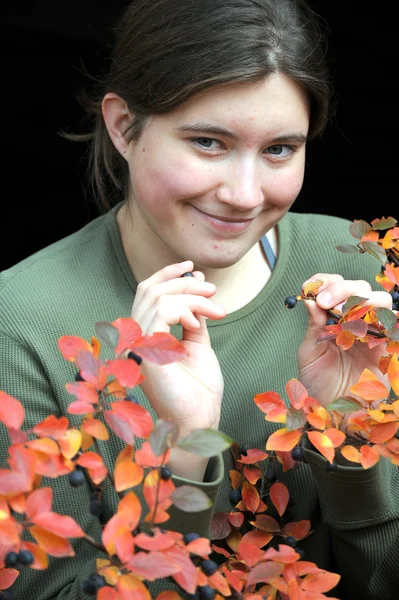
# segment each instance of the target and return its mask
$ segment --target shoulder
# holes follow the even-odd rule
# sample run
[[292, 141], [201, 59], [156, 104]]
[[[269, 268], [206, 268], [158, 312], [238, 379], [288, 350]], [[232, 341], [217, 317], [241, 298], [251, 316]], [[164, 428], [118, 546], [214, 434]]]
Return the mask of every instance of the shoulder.
[[108, 214], [95, 219], [78, 231], [39, 251], [10, 268], [0, 273], [0, 304], [2, 308], [0, 315], [0, 330], [6, 333], [20, 327], [27, 326], [35, 321], [38, 315], [57, 318], [62, 319], [67, 309], [71, 314], [85, 296], [87, 302], [87, 291], [90, 287], [93, 274], [99, 275], [104, 269], [112, 254], [112, 243], [107, 225]]

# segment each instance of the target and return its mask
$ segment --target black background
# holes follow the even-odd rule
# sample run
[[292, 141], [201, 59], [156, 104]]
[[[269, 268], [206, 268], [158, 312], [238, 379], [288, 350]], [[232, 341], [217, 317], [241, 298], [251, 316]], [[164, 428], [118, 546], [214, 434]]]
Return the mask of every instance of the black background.
[[[3, 4], [0, 15], [1, 63], [1, 184], [0, 270], [7, 268], [36, 251], [80, 228], [99, 213], [84, 191], [85, 145], [66, 141], [56, 133], [62, 129], [76, 130], [84, 112], [76, 101], [77, 92], [89, 83], [83, 68], [95, 75], [106, 65], [109, 44], [112, 40], [112, 26], [126, 3], [83, 1], [78, 3], [44, 0], [39, 2]], [[312, 5], [330, 25], [329, 59], [334, 82], [337, 109], [322, 139], [309, 145], [305, 182], [294, 208], [301, 212], [316, 212], [349, 218], [370, 220], [382, 216], [399, 216], [396, 186], [399, 127], [398, 104], [399, 89], [395, 24], [396, 20], [386, 2], [378, 6], [379, 11], [363, 2], [343, 0], [313, 0]]]

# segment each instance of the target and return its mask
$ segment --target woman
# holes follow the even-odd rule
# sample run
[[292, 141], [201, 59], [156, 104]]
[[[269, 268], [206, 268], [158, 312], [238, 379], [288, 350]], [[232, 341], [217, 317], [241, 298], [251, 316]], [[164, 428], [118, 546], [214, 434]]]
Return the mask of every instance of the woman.
[[[160, 367], [142, 363], [145, 379], [136, 395], [155, 417], [172, 418], [183, 436], [196, 427], [217, 427], [241, 446], [263, 449], [267, 438], [276, 427], [263, 421], [252, 397], [270, 389], [283, 393], [287, 380], [299, 376], [310, 394], [326, 405], [337, 396], [344, 395], [366, 367], [378, 373], [379, 349], [365, 351], [360, 344], [343, 354], [333, 342], [315, 343], [326, 322], [326, 310], [337, 307], [353, 294], [368, 297], [370, 304], [392, 308], [391, 295], [371, 287], [378, 267], [371, 257], [340, 254], [334, 246], [351, 241], [348, 222], [339, 218], [295, 213], [291, 208], [303, 183], [306, 143], [321, 133], [327, 120], [330, 92], [321, 25], [305, 3], [286, 0], [239, 0], [183, 2], [179, 0], [134, 1], [119, 23], [110, 71], [91, 104], [96, 120], [92, 139], [92, 174], [105, 214], [71, 236], [39, 252], [1, 275], [1, 388], [25, 403], [28, 427], [51, 414], [66, 415], [71, 398], [64, 388], [76, 373], [57, 351], [57, 339], [65, 334], [91, 338], [95, 323], [131, 315], [148, 335], [159, 330], [173, 333], [186, 345], [187, 360]], [[398, 553], [397, 472], [385, 459], [367, 471], [342, 464], [334, 474], [324, 470], [325, 460], [311, 449], [305, 449], [307, 463], [282, 475], [295, 500], [294, 520], [310, 519], [313, 533], [302, 543], [307, 559], [342, 575], [338, 594], [341, 599], [393, 598], [398, 579], [394, 565]], [[176, 485], [189, 482], [204, 490], [216, 505], [207, 511], [188, 515], [172, 507], [168, 528], [207, 536], [213, 512], [230, 510], [228, 473], [232, 466], [229, 453], [208, 460], [174, 449], [169, 463]], [[36, 600], [81, 598], [81, 584], [95, 569], [96, 550], [78, 540], [75, 546], [78, 559], [57, 559], [42, 574], [26, 569], [14, 584], [16, 597], [25, 597], [34, 588]], [[90, 489], [83, 486], [73, 490], [64, 477], [54, 482], [54, 510], [74, 517], [89, 534], [99, 540], [101, 525], [89, 512]], [[309, 278], [325, 281], [316, 301], [287, 312], [283, 300], [289, 294], [298, 293]], [[102, 447], [110, 470], [123, 443], [114, 437]], [[103, 522], [114, 512], [117, 499], [108, 488], [103, 495]], [[157, 581], [151, 587], [153, 597], [162, 588]]]

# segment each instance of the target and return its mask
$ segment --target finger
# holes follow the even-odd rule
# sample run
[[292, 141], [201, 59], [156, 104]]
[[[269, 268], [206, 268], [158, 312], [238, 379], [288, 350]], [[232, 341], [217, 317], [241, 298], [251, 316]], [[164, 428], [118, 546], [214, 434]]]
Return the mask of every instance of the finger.
[[[146, 289], [150, 287], [155, 284], [165, 282], [171, 279], [180, 278], [183, 274], [187, 272], [191, 272], [194, 266], [192, 261], [191, 260], [178, 263], [176, 263], [169, 265], [158, 271], [148, 278], [139, 283], [137, 287], [136, 296], [139, 295], [139, 296], [146, 291]], [[184, 279], [192, 279], [194, 278], [181, 278]]]
[[206, 318], [201, 315], [195, 315], [195, 316], [199, 323], [200, 327], [196, 330], [190, 330], [189, 328], [183, 327], [183, 331], [182, 340], [187, 341], [204, 344], [211, 346], [210, 338], [207, 326]]
[[175, 295], [163, 296], [155, 306], [154, 304], [148, 312], [144, 315], [140, 323], [143, 332], [149, 335], [157, 331], [169, 332], [171, 326], [180, 323], [183, 327], [191, 331], [196, 332], [201, 329], [201, 324], [197, 317], [201, 316], [216, 320], [225, 317], [225, 310], [221, 307], [210, 300], [201, 296], [182, 294], [184, 295]]

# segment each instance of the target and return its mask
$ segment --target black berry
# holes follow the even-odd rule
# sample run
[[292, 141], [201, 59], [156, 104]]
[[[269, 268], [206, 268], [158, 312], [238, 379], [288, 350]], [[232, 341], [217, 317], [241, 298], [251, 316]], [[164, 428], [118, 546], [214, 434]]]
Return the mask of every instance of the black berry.
[[333, 472], [337, 470], [338, 468], [338, 466], [336, 462], [334, 461], [331, 463], [327, 461], [326, 462], [325, 466], [326, 470], [326, 471]]
[[92, 498], [90, 501], [89, 510], [92, 515], [97, 517], [101, 516], [103, 510], [102, 501], [96, 498]]
[[183, 277], [194, 277], [193, 273], [191, 272], [187, 272], [185, 273], [184, 273], [180, 276]]
[[185, 544], [189, 544], [192, 541], [199, 538], [200, 537], [199, 534], [198, 534], [194, 532], [190, 532], [192, 533], [185, 534], [183, 538], [183, 540]]
[[216, 594], [216, 590], [212, 588], [208, 585], [204, 586], [198, 586], [198, 590], [200, 595], [201, 600], [213, 600]]
[[218, 567], [217, 563], [215, 561], [208, 559], [202, 561], [201, 566], [202, 571], [208, 576], [212, 575], [213, 574], [217, 571]]
[[160, 473], [161, 479], [165, 480], [169, 480], [170, 479], [172, 475], [172, 471], [167, 467], [166, 466], [162, 466], [160, 470]]
[[200, 596], [199, 591], [197, 591], [193, 594], [188, 594], [187, 596], [188, 600], [200, 600]]
[[285, 540], [285, 544], [292, 547], [295, 547], [297, 542], [295, 538], [294, 537], [289, 535], [290, 536], [286, 536]]
[[336, 319], [332, 318], [329, 318], [328, 320], [327, 318], [326, 325], [335, 325], [337, 323]]
[[295, 296], [289, 296], [285, 298], [284, 305], [285, 303], [286, 308], [291, 309], [295, 307], [297, 303], [297, 300]]
[[246, 446], [242, 446], [241, 449], [241, 455], [243, 456], [247, 456], [248, 452], [248, 450]]
[[134, 360], [139, 366], [142, 362], [142, 358], [135, 353], [131, 351], [126, 358]]
[[234, 505], [236, 505], [242, 499], [241, 490], [237, 489], [235, 490], [231, 490], [229, 496], [230, 502]]
[[106, 585], [105, 578], [97, 573], [93, 573], [82, 583], [82, 588], [84, 592], [90, 595], [96, 594], [97, 590]]
[[34, 561], [34, 557], [31, 551], [27, 550], [21, 550], [18, 554], [18, 562], [26, 566], [27, 566], [31, 565]]
[[75, 380], [76, 382], [83, 381], [84, 381], [84, 379], [80, 373], [81, 372], [77, 372], [75, 376]]
[[85, 476], [83, 471], [79, 468], [75, 468], [75, 470], [71, 472], [68, 476], [69, 482], [72, 487], [78, 487], [84, 484], [85, 482]]
[[0, 600], [12, 600], [12, 598], [11, 594], [7, 591], [0, 591]]
[[6, 568], [10, 568], [15, 567], [18, 563], [18, 554], [17, 552], [11, 551], [6, 555], [5, 560], [5, 566]]
[[304, 459], [304, 452], [302, 447], [301, 446], [297, 446], [292, 449], [291, 454], [292, 459], [296, 461], [303, 461]]

